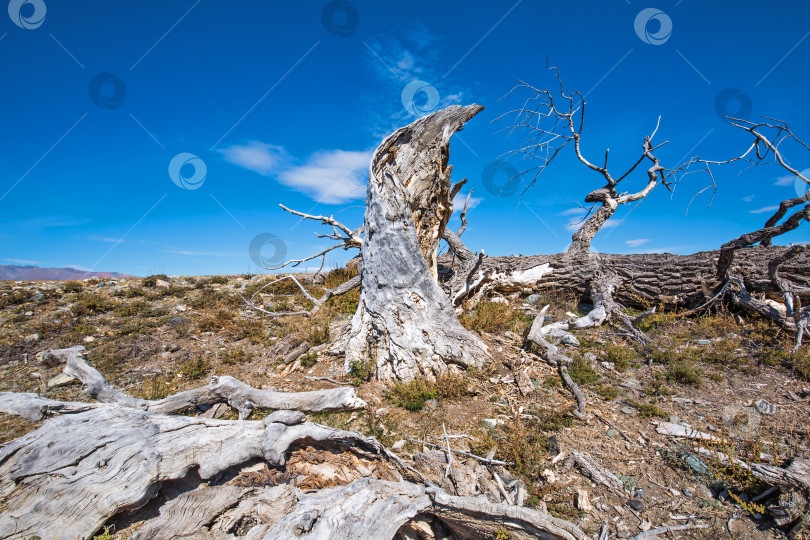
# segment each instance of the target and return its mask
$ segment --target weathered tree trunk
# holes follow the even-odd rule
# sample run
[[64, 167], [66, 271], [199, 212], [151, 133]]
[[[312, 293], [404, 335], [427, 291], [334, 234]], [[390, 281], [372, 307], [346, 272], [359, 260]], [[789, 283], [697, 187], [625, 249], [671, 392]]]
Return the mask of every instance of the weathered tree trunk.
[[[606, 196], [600, 207], [582, 225], [572, 236], [572, 242], [567, 251], [571, 254], [575, 255], [588, 253], [590, 251], [591, 243], [594, 237], [608, 219], [612, 217], [618, 207], [615, 199]], [[595, 202], [587, 198], [585, 202]]]
[[433, 378], [453, 365], [463, 368], [480, 365], [488, 356], [486, 346], [460, 325], [449, 300], [436, 281], [436, 251], [452, 211], [450, 193], [449, 138], [483, 108], [477, 105], [464, 107], [452, 106], [425, 117], [397, 131], [383, 142], [373, 156], [370, 171], [362, 248], [361, 295], [346, 347], [346, 369], [355, 361], [372, 361], [376, 367], [376, 378], [383, 380], [406, 380], [421, 377]]

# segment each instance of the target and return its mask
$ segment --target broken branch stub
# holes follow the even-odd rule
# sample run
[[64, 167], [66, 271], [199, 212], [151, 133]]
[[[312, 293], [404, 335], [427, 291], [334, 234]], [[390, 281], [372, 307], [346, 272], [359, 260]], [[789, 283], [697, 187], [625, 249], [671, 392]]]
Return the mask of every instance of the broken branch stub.
[[449, 154], [449, 138], [483, 108], [477, 105], [465, 106], [452, 106], [422, 118], [396, 132], [385, 140], [375, 152], [371, 163], [364, 228], [365, 236], [362, 248], [361, 295], [346, 346], [346, 370], [355, 361], [370, 361], [375, 364], [376, 377], [381, 380], [408, 380], [420, 377], [433, 378], [453, 365], [463, 369], [480, 365], [490, 356], [484, 343], [461, 326], [457, 319], [450, 301], [437, 283], [436, 251], [452, 211]]

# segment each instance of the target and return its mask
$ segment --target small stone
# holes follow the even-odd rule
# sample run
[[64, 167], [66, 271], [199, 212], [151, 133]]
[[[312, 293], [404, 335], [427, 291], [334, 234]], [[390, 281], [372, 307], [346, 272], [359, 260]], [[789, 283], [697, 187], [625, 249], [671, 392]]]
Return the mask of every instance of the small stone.
[[44, 294], [40, 293], [35, 293], [31, 298], [32, 301], [41, 301], [45, 299]]
[[47, 384], [48, 388], [53, 388], [65, 386], [71, 384], [77, 380], [73, 377], [63, 373], [62, 373], [49, 380]]
[[605, 435], [611, 438], [615, 437], [615, 436], [619, 435], [619, 432], [617, 430], [610, 428], [612, 429], [608, 429], [605, 433]]
[[634, 416], [637, 414], [636, 410], [630, 407], [622, 407], [620, 410], [622, 413], [627, 415]]
[[713, 494], [711, 490], [705, 485], [699, 482], [696, 487], [696, 491], [699, 496], [703, 498], [712, 498]]
[[598, 357], [594, 354], [590, 352], [586, 352], [583, 356], [585, 359], [591, 362], [596, 362], [598, 361]]
[[681, 420], [678, 416], [674, 415], [671, 415], [669, 418], [669, 422], [673, 424], [678, 424], [682, 421]]
[[550, 435], [547, 439], [547, 448], [549, 455], [553, 457], [557, 456], [560, 452], [560, 446], [556, 436]]
[[709, 473], [709, 468], [705, 462], [693, 455], [687, 455], [684, 460], [696, 474], [700, 474], [701, 475]]
[[572, 346], [580, 346], [580, 343], [578, 339], [574, 336], [570, 334], [564, 334], [561, 340], [564, 344]]
[[490, 302], [495, 303], [508, 305], [509, 303], [507, 299], [502, 297], [494, 297], [490, 299]]
[[27, 311], [23, 314], [26, 316], [33, 316], [34, 314], [34, 312], [32, 311]]
[[399, 451], [404, 448], [405, 444], [406, 444], [406, 440], [402, 439], [397, 441], [393, 444], [391, 448], [395, 451]]
[[484, 419], [482, 423], [486, 427], [490, 429], [493, 429], [499, 425], [503, 425], [503, 420], [497, 419]]
[[776, 410], [776, 406], [763, 399], [760, 400], [756, 401], [754, 405], [756, 410], [761, 414], [768, 415], [773, 415]]
[[544, 317], [544, 324], [546, 324], [551, 323], [555, 321], [554, 317], [548, 315]]
[[171, 319], [170, 320], [170, 324], [173, 326], [179, 326], [184, 325], [189, 323], [188, 319], [184, 317], [175, 317]]
[[437, 399], [433, 398], [432, 399], [428, 399], [425, 403], [425, 408], [429, 409], [430, 410], [434, 410], [438, 407], [438, 403]]
[[711, 343], [711, 341], [710, 340], [702, 339], [697, 341], [697, 344], [702, 345], [710, 345]]
[[375, 413], [376, 416], [379, 417], [388, 413], [391, 411], [391, 407], [385, 407], [378, 409]]
[[537, 304], [541, 301], [541, 296], [538, 294], [532, 294], [526, 298], [526, 303], [531, 304]]
[[640, 512], [644, 511], [645, 506], [643, 502], [639, 500], [635, 499], [632, 499], [627, 501], [626, 505], [632, 509], [638, 512]]
[[41, 337], [39, 333], [36, 333], [25, 336], [24, 341], [27, 343], [34, 343], [40, 340]]
[[646, 491], [642, 488], [636, 488], [634, 491], [634, 497], [639, 500], [643, 499], [646, 494]]
[[183, 312], [187, 311], [188, 308], [186, 306], [182, 305], [179, 305], [175, 307], [175, 310], [179, 312]]
[[169, 282], [161, 279], [157, 279], [159, 280], [156, 280], [156, 286], [159, 287], [164, 288], [168, 288], [172, 285]]
[[86, 343], [91, 343], [95, 341], [95, 338], [92, 336], [87, 336], [83, 338], [83, 341]]
[[682, 492], [685, 497], [692, 497], [693, 493], [688, 489], [683, 487]]

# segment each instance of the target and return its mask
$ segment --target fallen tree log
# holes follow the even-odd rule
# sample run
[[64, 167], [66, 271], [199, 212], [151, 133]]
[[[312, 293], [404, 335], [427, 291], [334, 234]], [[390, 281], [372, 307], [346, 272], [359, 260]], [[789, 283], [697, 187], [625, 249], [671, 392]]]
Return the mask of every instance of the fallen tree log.
[[[458, 297], [458, 302], [486, 285], [499, 292], [568, 293], [580, 298], [589, 298], [591, 283], [600, 271], [616, 275], [618, 280], [612, 292], [613, 299], [627, 307], [645, 308], [660, 305], [669, 308], [689, 308], [703, 303], [724, 284], [716, 275], [719, 250], [688, 255], [656, 254], [623, 255], [615, 254], [588, 254], [579, 256], [567, 254], [541, 255], [514, 257], [488, 257], [483, 259], [475, 278], [475, 284], [466, 294]], [[782, 295], [769, 275], [769, 262], [784, 252], [785, 247], [766, 247], [758, 246], [738, 251], [729, 272], [742, 280], [748, 292], [754, 294], [772, 294], [776, 299]], [[810, 298], [810, 254], [806, 251], [785, 262], [779, 269], [780, 277], [799, 285], [797, 293], [804, 298]], [[443, 280], [451, 280], [453, 275], [452, 257], [444, 256], [439, 259], [440, 270]], [[516, 279], [526, 275], [529, 279]]]

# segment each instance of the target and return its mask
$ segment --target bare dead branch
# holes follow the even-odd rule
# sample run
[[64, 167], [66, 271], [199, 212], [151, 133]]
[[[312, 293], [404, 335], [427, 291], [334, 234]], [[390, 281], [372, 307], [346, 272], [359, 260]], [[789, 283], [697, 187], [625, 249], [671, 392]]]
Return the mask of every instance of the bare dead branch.
[[[569, 143], [573, 146], [576, 159], [587, 168], [601, 175], [605, 182], [605, 186], [586, 195], [585, 202], [601, 205], [573, 235], [569, 253], [580, 255], [589, 252], [592, 239], [620, 205], [642, 200], [660, 183], [671, 190], [677, 174], [684, 172], [687, 163], [675, 169], [664, 168], [654, 152], [668, 142], [653, 146], [652, 140], [660, 128], [661, 116], [657, 121], [652, 133], [643, 139], [641, 155], [616, 178], [609, 169], [609, 149], [605, 150], [603, 165], [598, 165], [586, 157], [581, 146], [585, 119], [585, 99], [579, 91], [565, 91], [558, 68], [548, 67], [556, 74], [559, 91], [538, 88], [520, 80], [507, 95], [522, 93], [529, 94], [522, 105], [498, 117], [495, 121], [508, 117], [512, 118], [511, 123], [506, 129], [511, 134], [519, 131], [525, 138], [524, 145], [505, 153], [504, 157], [520, 155], [527, 159], [540, 161], [538, 165], [519, 174], [524, 178], [530, 176], [527, 189], [537, 183], [539, 177]], [[616, 187], [645, 161], [651, 162], [647, 172], [648, 181], [644, 188], [634, 193], [619, 193]]]

